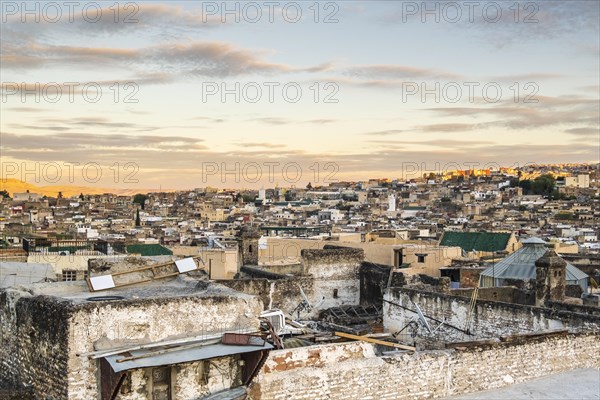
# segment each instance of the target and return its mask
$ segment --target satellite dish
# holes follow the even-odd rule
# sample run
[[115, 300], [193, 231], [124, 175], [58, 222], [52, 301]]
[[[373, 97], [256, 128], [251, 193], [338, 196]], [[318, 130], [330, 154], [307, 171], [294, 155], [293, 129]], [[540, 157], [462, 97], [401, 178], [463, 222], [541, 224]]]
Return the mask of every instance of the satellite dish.
[[415, 305], [418, 317], [421, 323], [426, 329], [429, 332], [431, 332], [431, 329], [427, 321], [420, 308], [417, 304], [413, 302], [414, 306]]

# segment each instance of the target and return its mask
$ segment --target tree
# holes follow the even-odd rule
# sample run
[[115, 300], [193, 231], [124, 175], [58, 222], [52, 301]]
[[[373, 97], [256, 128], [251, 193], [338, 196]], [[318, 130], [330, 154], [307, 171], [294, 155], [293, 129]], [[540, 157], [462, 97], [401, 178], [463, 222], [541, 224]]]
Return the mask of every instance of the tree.
[[145, 208], [145, 201], [147, 200], [148, 196], [144, 194], [139, 193], [139, 194], [134, 195], [133, 199], [133, 203], [136, 204], [136, 203], [140, 205], [142, 210], [146, 209]]
[[527, 195], [531, 193], [532, 189], [532, 181], [530, 180], [523, 180], [519, 182], [518, 186], [522, 188], [523, 192], [523, 194]]
[[59, 191], [57, 197], [58, 199], [62, 199], [63, 197], [63, 195], [61, 191]]
[[537, 177], [533, 182], [532, 189], [535, 195], [536, 194], [550, 196], [555, 186], [555, 179], [551, 174], [547, 174]]
[[244, 203], [250, 203], [255, 201], [256, 197], [257, 196], [245, 194], [241, 196], [243, 197], [242, 198]]
[[137, 209], [136, 216], [135, 225], [136, 227], [140, 227], [141, 225], [141, 223], [139, 209]]
[[311, 183], [310, 181], [305, 188], [309, 190], [313, 188], [312, 184]]
[[0, 196], [4, 198], [10, 198], [10, 196], [8, 192], [9, 191], [3, 190], [1, 191], [0, 192]]
[[81, 194], [80, 192], [79, 199], [83, 201], [84, 200], [84, 196], [82, 192]]

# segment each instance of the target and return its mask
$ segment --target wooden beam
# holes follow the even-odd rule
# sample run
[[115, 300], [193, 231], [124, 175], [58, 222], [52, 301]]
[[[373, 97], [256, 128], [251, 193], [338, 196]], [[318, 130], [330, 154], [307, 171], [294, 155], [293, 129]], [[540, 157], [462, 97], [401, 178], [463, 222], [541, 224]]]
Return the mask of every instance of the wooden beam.
[[385, 341], [367, 337], [354, 335], [341, 332], [335, 332], [334, 335], [345, 338], [350, 339], [368, 342], [370, 343], [382, 345], [412, 351], [416, 351], [415, 347], [404, 345], [392, 342]]

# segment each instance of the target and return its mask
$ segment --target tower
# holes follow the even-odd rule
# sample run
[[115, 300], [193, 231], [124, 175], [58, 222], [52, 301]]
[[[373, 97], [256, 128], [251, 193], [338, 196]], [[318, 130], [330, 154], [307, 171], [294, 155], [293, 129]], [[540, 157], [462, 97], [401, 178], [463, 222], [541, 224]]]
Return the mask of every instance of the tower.
[[566, 276], [566, 269], [567, 263], [552, 250], [549, 250], [540, 258], [535, 262], [536, 270], [536, 306], [543, 306], [546, 301], [550, 300], [557, 301], [561, 301], [565, 299]]
[[244, 230], [241, 235], [241, 257], [243, 265], [258, 265], [259, 239], [262, 236], [255, 230]]

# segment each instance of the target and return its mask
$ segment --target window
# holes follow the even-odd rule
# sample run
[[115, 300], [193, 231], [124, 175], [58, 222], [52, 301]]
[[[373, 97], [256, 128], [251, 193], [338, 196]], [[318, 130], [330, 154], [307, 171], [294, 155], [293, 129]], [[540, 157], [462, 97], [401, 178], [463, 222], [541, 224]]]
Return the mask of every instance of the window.
[[63, 270], [62, 273], [62, 281], [76, 281], [77, 279], [77, 271], [71, 270]]
[[417, 262], [420, 263], [424, 263], [425, 261], [426, 254], [416, 254], [417, 258]]
[[338, 289], [333, 289], [333, 298], [336, 299], [338, 298]]

